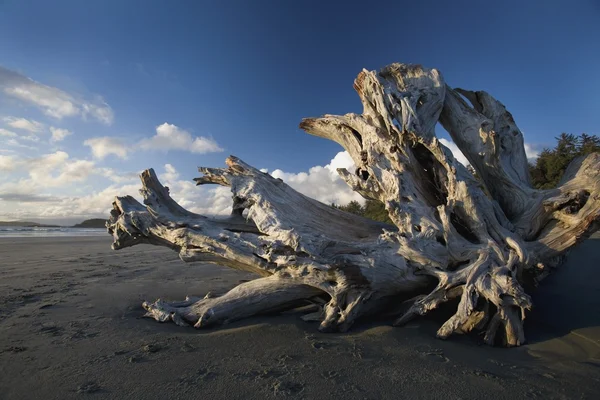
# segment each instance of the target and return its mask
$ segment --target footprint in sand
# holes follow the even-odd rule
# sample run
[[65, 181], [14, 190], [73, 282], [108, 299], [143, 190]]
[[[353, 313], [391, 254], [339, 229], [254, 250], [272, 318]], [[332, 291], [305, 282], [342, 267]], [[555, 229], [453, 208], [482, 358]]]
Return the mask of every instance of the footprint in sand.
[[61, 335], [64, 330], [65, 329], [61, 327], [53, 324], [43, 324], [41, 328], [40, 327], [39, 332], [53, 336], [57, 336]]
[[57, 302], [47, 302], [49, 303], [45, 303], [39, 306], [38, 309], [46, 309], [54, 306], [59, 303]]
[[320, 341], [316, 341], [311, 343], [312, 347], [319, 350], [325, 350], [333, 348], [337, 346], [337, 344], [330, 342]]
[[300, 383], [297, 383], [289, 381], [276, 380], [270, 387], [272, 390], [275, 396], [289, 396], [296, 395], [300, 393], [304, 390], [304, 385]]
[[450, 361], [450, 359], [446, 357], [441, 349], [433, 348], [426, 346], [417, 346], [416, 349], [420, 356], [431, 361], [443, 363], [446, 363]]
[[142, 348], [143, 351], [147, 353], [155, 353], [161, 350], [162, 348], [162, 346], [156, 343], [151, 343], [144, 345]]
[[195, 386], [202, 382], [205, 382], [213, 380], [217, 378], [218, 374], [210, 369], [208, 366], [204, 368], [196, 369], [195, 373], [185, 375], [179, 378], [179, 385], [186, 386]]
[[339, 344], [329, 341], [324, 340], [320, 340], [315, 336], [310, 334], [306, 334], [304, 338], [309, 341], [310, 345], [315, 349], [321, 350], [325, 350], [333, 348], [337, 346]]
[[82, 384], [77, 387], [77, 393], [82, 394], [86, 394], [95, 393], [101, 391], [102, 389], [100, 385], [93, 381], [89, 381]]
[[181, 351], [186, 353], [193, 352], [197, 350], [197, 348], [190, 344], [186, 342], [184, 342], [180, 347], [180, 349]]
[[331, 380], [335, 382], [339, 380], [340, 378], [340, 376], [338, 372], [336, 371], [326, 371], [320, 374], [324, 379]]
[[22, 346], [11, 346], [0, 352], [1, 353], [5, 352], [16, 353], [20, 353], [25, 351], [29, 348]]
[[491, 372], [485, 370], [477, 369], [472, 369], [474, 370], [469, 370], [463, 371], [463, 374], [470, 374], [481, 377], [489, 379], [499, 379], [501, 378], [497, 375]]

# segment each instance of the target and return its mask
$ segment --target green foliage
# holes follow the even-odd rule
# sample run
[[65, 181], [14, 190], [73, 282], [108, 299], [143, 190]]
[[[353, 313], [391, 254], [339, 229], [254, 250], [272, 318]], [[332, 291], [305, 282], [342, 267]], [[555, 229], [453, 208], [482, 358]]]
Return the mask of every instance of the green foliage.
[[384, 205], [384, 204], [379, 201], [373, 200], [367, 200], [363, 208], [364, 212], [363, 216], [373, 220], [387, 223], [392, 224], [392, 222]]
[[335, 208], [367, 218], [377, 221], [392, 224], [384, 205], [380, 202], [375, 200], [367, 200], [364, 206], [356, 201], [352, 201], [346, 205], [340, 206], [334, 204], [330, 205]]
[[544, 149], [540, 154], [535, 164], [530, 164], [529, 169], [534, 187], [540, 189], [549, 189], [557, 186], [564, 172], [568, 166], [576, 157], [600, 151], [600, 138], [594, 135], [588, 135], [584, 133], [579, 136], [563, 133], [557, 139], [557, 146], [553, 149]]
[[364, 210], [360, 203], [356, 201], [351, 201], [351, 202], [344, 206], [340, 206], [339, 209], [350, 213], [363, 216], [364, 214]]

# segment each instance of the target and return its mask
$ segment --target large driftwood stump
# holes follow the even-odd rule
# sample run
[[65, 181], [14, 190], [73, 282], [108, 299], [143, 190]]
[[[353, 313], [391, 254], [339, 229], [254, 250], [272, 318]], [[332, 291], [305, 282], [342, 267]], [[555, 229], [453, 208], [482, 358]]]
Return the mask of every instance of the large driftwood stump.
[[[598, 229], [600, 216], [600, 154], [594, 154], [573, 161], [557, 189], [537, 191], [531, 185], [522, 134], [504, 106], [487, 93], [449, 88], [438, 71], [417, 65], [391, 64], [378, 72], [362, 70], [353, 84], [364, 105], [363, 114], [330, 115], [302, 120], [300, 127], [311, 134], [338, 142], [350, 153], [357, 167], [355, 171], [338, 170], [342, 178], [363, 197], [383, 201], [394, 226], [378, 223], [332, 208], [297, 192], [284, 183], [232, 156], [226, 160], [227, 168], [198, 168], [203, 175], [196, 183], [230, 186], [233, 196], [233, 213], [228, 219], [211, 218], [189, 212], [175, 202], [150, 168], [141, 175], [144, 206], [130, 196], [116, 197], [108, 228], [114, 239], [113, 250], [148, 242], [174, 249], [184, 261], [204, 261], [255, 273], [263, 277], [239, 285], [221, 297], [190, 298], [173, 304], [159, 300], [142, 306], [158, 321], [169, 321], [198, 328], [299, 305], [309, 300], [323, 307], [311, 317], [320, 319], [320, 331], [346, 331], [358, 317], [395, 307], [401, 317], [394, 323], [398, 326], [457, 297], [457, 312], [440, 327], [438, 337], [475, 330], [483, 332], [485, 343], [513, 346], [524, 344], [523, 321], [532, 304], [522, 285], [536, 282], [561, 262], [566, 252]], [[439, 120], [474, 168], [477, 179], [435, 137], [435, 126]], [[401, 298], [410, 294], [409, 308]]]

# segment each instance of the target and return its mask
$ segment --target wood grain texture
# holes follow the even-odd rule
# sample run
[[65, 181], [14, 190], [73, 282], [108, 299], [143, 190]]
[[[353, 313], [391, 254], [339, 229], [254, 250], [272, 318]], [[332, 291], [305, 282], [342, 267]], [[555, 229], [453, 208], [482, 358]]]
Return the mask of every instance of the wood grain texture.
[[[167, 246], [179, 252], [182, 261], [205, 261], [255, 273], [263, 278], [242, 284], [219, 298], [191, 299], [178, 303], [143, 303], [149, 315], [156, 319], [201, 327], [273, 310], [294, 307], [310, 299], [324, 306], [318, 316], [323, 331], [346, 331], [359, 316], [377, 313], [384, 305], [402, 307], [398, 296], [421, 292], [395, 323], [399, 326], [454, 298], [459, 298], [456, 312], [437, 331], [440, 338], [473, 330], [483, 331], [485, 343], [517, 346], [524, 343], [523, 321], [532, 304], [522, 285], [527, 281], [536, 282], [562, 261], [566, 252], [598, 229], [600, 216], [600, 154], [593, 154], [573, 161], [558, 188], [538, 191], [531, 186], [522, 133], [504, 105], [485, 92], [475, 92], [448, 87], [439, 71], [418, 65], [392, 64], [378, 72], [363, 70], [353, 84], [364, 106], [363, 114], [330, 115], [304, 119], [299, 126], [308, 133], [337, 142], [347, 150], [356, 165], [355, 171], [337, 170], [351, 188], [366, 198], [382, 201], [394, 225], [378, 223], [333, 208], [302, 195], [284, 183], [230, 155], [226, 168], [199, 168], [203, 176], [196, 179], [197, 184], [217, 184], [231, 187], [234, 210], [229, 218], [211, 218], [188, 212], [175, 202], [150, 168], [141, 175], [144, 206], [130, 196], [116, 197], [108, 226], [116, 249], [146, 243]], [[477, 173], [475, 177], [435, 136], [435, 126], [440, 121]]]

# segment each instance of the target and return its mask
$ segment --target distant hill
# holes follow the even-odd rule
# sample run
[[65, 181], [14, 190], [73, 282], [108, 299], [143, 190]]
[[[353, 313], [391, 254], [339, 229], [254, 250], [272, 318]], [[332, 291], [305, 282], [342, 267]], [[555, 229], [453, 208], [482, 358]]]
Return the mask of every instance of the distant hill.
[[97, 218], [93, 219], [89, 219], [82, 222], [73, 226], [73, 228], [105, 228], [105, 225], [107, 221], [108, 220]]
[[58, 225], [53, 225], [43, 224], [35, 222], [25, 221], [0, 221], [0, 226], [7, 226], [28, 227], [61, 227]]

